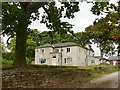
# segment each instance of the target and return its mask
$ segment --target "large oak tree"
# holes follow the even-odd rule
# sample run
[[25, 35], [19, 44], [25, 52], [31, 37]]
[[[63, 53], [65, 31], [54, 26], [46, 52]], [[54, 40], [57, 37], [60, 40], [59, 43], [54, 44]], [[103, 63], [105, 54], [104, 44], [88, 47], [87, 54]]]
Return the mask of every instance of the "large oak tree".
[[[2, 32], [3, 30], [2, 34], [6, 34], [11, 37], [9, 38], [16, 36], [16, 40], [15, 55], [14, 66], [26, 66], [26, 59], [25, 61], [26, 53], [26, 39], [28, 31], [27, 30], [29, 24], [31, 24], [32, 20], [40, 19], [39, 18], [39, 13], [38, 9], [41, 8], [44, 10], [41, 22], [42, 23], [46, 24], [47, 27], [52, 30], [57, 31], [57, 32], [62, 34], [63, 32], [67, 32], [67, 31], [71, 32], [72, 25], [66, 22], [62, 22], [60, 18], [64, 17], [69, 18], [69, 19], [74, 17], [74, 13], [79, 11], [78, 2], [61, 2], [61, 7], [59, 8], [58, 9], [55, 3], [56, 2], [3, 2], [2, 5], [2, 28], [3, 26]], [[63, 13], [63, 12], [65, 12], [64, 16]]]

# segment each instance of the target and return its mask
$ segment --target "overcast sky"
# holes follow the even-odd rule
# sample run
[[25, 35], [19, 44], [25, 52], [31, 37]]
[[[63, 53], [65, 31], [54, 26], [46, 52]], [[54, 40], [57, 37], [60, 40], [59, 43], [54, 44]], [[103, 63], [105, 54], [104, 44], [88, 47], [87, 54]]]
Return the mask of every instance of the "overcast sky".
[[[88, 3], [81, 3], [80, 6], [80, 11], [75, 13], [75, 17], [72, 19], [68, 19], [66, 18], [61, 20], [63, 21], [67, 21], [72, 24], [74, 25], [73, 30], [75, 32], [79, 32], [84, 31], [85, 27], [86, 27], [92, 24], [96, 17], [97, 19], [98, 16], [93, 15], [91, 11], [90, 13], [90, 10], [92, 6], [92, 4]], [[34, 29], [38, 29], [40, 31], [44, 31], [49, 30], [49, 28], [48, 30], [44, 24], [40, 24], [39, 22], [41, 21], [37, 20], [37, 21], [33, 21], [31, 25], [29, 27]]]

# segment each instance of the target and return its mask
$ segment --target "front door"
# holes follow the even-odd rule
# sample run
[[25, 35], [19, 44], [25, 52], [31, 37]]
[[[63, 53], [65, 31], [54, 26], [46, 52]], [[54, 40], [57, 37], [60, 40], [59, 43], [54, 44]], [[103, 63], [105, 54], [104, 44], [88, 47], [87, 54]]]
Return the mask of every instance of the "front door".
[[52, 65], [56, 65], [56, 58], [53, 58], [52, 61]]

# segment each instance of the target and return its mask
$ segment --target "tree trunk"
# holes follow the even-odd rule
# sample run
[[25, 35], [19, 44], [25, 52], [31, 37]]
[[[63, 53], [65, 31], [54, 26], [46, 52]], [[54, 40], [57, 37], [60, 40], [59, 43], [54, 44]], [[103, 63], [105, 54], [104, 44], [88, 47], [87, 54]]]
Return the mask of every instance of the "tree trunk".
[[118, 49], [118, 53], [117, 56], [120, 56], [120, 42], [117, 48]]
[[28, 25], [24, 23], [22, 23], [18, 25], [16, 33], [16, 41], [15, 54], [14, 66], [17, 67], [25, 67], [27, 65], [26, 62], [26, 43], [27, 31], [27, 27]]

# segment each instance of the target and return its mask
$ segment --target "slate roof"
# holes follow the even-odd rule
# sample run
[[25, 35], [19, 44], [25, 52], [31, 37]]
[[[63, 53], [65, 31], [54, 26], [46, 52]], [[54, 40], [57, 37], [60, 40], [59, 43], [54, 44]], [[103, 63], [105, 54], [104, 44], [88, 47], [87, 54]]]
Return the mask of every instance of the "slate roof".
[[35, 48], [43, 48], [48, 47], [52, 47], [52, 45], [50, 44], [44, 44], [46, 45], [42, 45]]
[[120, 60], [120, 56], [112, 56], [107, 59], [109, 60]]
[[39, 46], [36, 48], [40, 48], [51, 47], [59, 47], [72, 46], [80, 46], [78, 45], [73, 42], [66, 42], [68, 43], [64, 43], [54, 44], [47, 44]]
[[78, 46], [80, 45], [73, 43], [75, 42], [69, 42], [65, 43], [55, 44], [52, 45], [55, 47], [59, 47], [72, 46]]
[[[57, 48], [62, 47], [75, 46], [80, 46], [80, 45], [73, 42], [65, 42], [67, 43], [63, 43], [53, 44], [47, 44], [36, 47], [36, 49], [39, 48], [52, 47], [53, 47]], [[85, 47], [81, 46], [81, 47], [86, 49], [89, 50], [91, 49], [89, 49]], [[95, 51], [91, 50], [92, 51], [94, 52]]]

